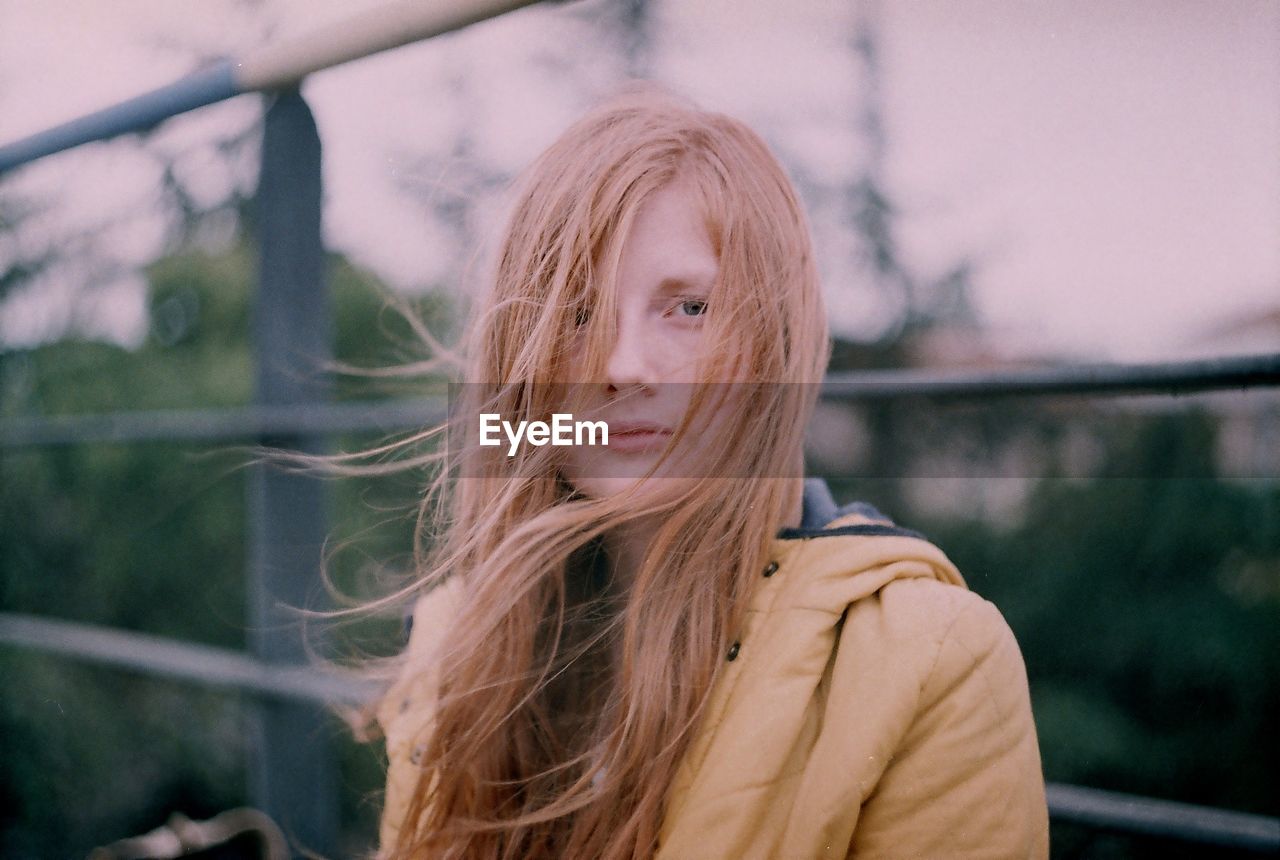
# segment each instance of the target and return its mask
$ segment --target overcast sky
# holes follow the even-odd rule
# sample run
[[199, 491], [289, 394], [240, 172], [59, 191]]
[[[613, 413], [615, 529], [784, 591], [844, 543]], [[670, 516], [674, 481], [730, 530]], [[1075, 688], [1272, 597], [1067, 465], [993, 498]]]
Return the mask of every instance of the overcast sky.
[[[912, 267], [927, 276], [970, 254], [978, 259], [975, 302], [1004, 352], [1094, 360], [1149, 360], [1226, 351], [1280, 350], [1276, 328], [1231, 343], [1208, 335], [1215, 326], [1280, 305], [1280, 4], [1271, 0], [1074, 0], [910, 0], [880, 3], [881, 95], [888, 136], [887, 179], [904, 213], [898, 229]], [[404, 185], [451, 187], [466, 165], [421, 176], [420, 157], [447, 152], [459, 130], [472, 124], [476, 159], [510, 172], [520, 169], [621, 72], [612, 50], [567, 4], [524, 10], [458, 34], [315, 75], [305, 86], [325, 143], [327, 241], [403, 289], [454, 276], [460, 254], [453, 235], [433, 224]], [[834, 187], [856, 174], [867, 156], [855, 113], [865, 85], [849, 47], [855, 6], [844, 1], [657, 2], [651, 73], [710, 107], [734, 113], [761, 130], [791, 169]], [[0, 141], [13, 138], [171, 80], [189, 67], [192, 46], [209, 54], [236, 53], [271, 33], [295, 33], [378, 3], [367, 0], [275, 0], [247, 7], [218, 0], [0, 0]], [[120, 275], [89, 306], [86, 329], [128, 342], [143, 331], [143, 284], [129, 273], [159, 249], [164, 227], [144, 211], [155, 168], [125, 142], [55, 157], [0, 186], [48, 200], [47, 236], [129, 214], [109, 235]], [[885, 314], [852, 258], [849, 234], [826, 199], [809, 201], [835, 328], [856, 335], [873, 333]], [[63, 325], [86, 274], [66, 270], [0, 309], [0, 338], [15, 345], [40, 339]], [[251, 96], [173, 122], [159, 143], [175, 150], [253, 121], [259, 102]], [[214, 198], [237, 178], [204, 161], [185, 165], [194, 186]]]

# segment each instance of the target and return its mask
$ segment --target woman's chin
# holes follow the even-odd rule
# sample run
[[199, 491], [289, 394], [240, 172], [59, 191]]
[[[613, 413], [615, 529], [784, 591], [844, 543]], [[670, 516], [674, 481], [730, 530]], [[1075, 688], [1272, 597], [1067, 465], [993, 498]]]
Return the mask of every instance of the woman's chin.
[[588, 478], [570, 479], [569, 483], [579, 494], [592, 499], [602, 500], [618, 497], [630, 492], [635, 501], [657, 501], [671, 496], [683, 489], [688, 482], [687, 478], [671, 477], [655, 477], [643, 478], [627, 476], [595, 476]]

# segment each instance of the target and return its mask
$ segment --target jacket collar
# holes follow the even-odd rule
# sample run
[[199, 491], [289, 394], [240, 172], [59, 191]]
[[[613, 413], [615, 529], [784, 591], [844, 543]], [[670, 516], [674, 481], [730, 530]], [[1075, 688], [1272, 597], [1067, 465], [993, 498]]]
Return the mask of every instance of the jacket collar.
[[850, 535], [898, 536], [924, 538], [920, 533], [896, 526], [890, 519], [869, 503], [862, 501], [854, 501], [838, 507], [825, 480], [820, 477], [811, 477], [804, 480], [803, 486], [801, 523], [799, 527], [788, 527], [780, 529], [776, 537], [780, 540], [802, 540], [811, 538]]

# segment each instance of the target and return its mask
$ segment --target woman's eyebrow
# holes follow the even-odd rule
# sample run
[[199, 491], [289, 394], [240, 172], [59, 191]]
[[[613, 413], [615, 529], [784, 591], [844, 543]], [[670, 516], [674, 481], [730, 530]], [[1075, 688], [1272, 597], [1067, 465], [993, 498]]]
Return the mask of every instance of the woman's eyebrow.
[[675, 291], [693, 289], [709, 290], [714, 282], [714, 274], [689, 273], [687, 274], [674, 274], [664, 277], [658, 284], [657, 289], [661, 291]]

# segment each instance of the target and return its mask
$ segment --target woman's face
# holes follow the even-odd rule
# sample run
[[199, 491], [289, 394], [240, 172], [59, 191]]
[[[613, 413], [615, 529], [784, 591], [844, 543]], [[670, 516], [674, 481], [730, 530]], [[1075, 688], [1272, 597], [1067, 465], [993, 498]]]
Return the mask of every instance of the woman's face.
[[[569, 448], [563, 477], [580, 492], [595, 499], [611, 496], [627, 488], [659, 458], [688, 407], [698, 375], [707, 314], [712, 311], [707, 301], [720, 268], [691, 188], [679, 179], [644, 200], [623, 243], [616, 286], [616, 336], [607, 353], [604, 380], [584, 380], [588, 389], [580, 394], [590, 403], [591, 420], [605, 420], [610, 428], [608, 447], [577, 446]], [[585, 367], [585, 337], [579, 335], [569, 366]], [[680, 464], [690, 461], [678, 458], [657, 474], [689, 475]], [[678, 453], [683, 457], [697, 457], [693, 432]], [[669, 476], [657, 482], [670, 490], [674, 483]]]

